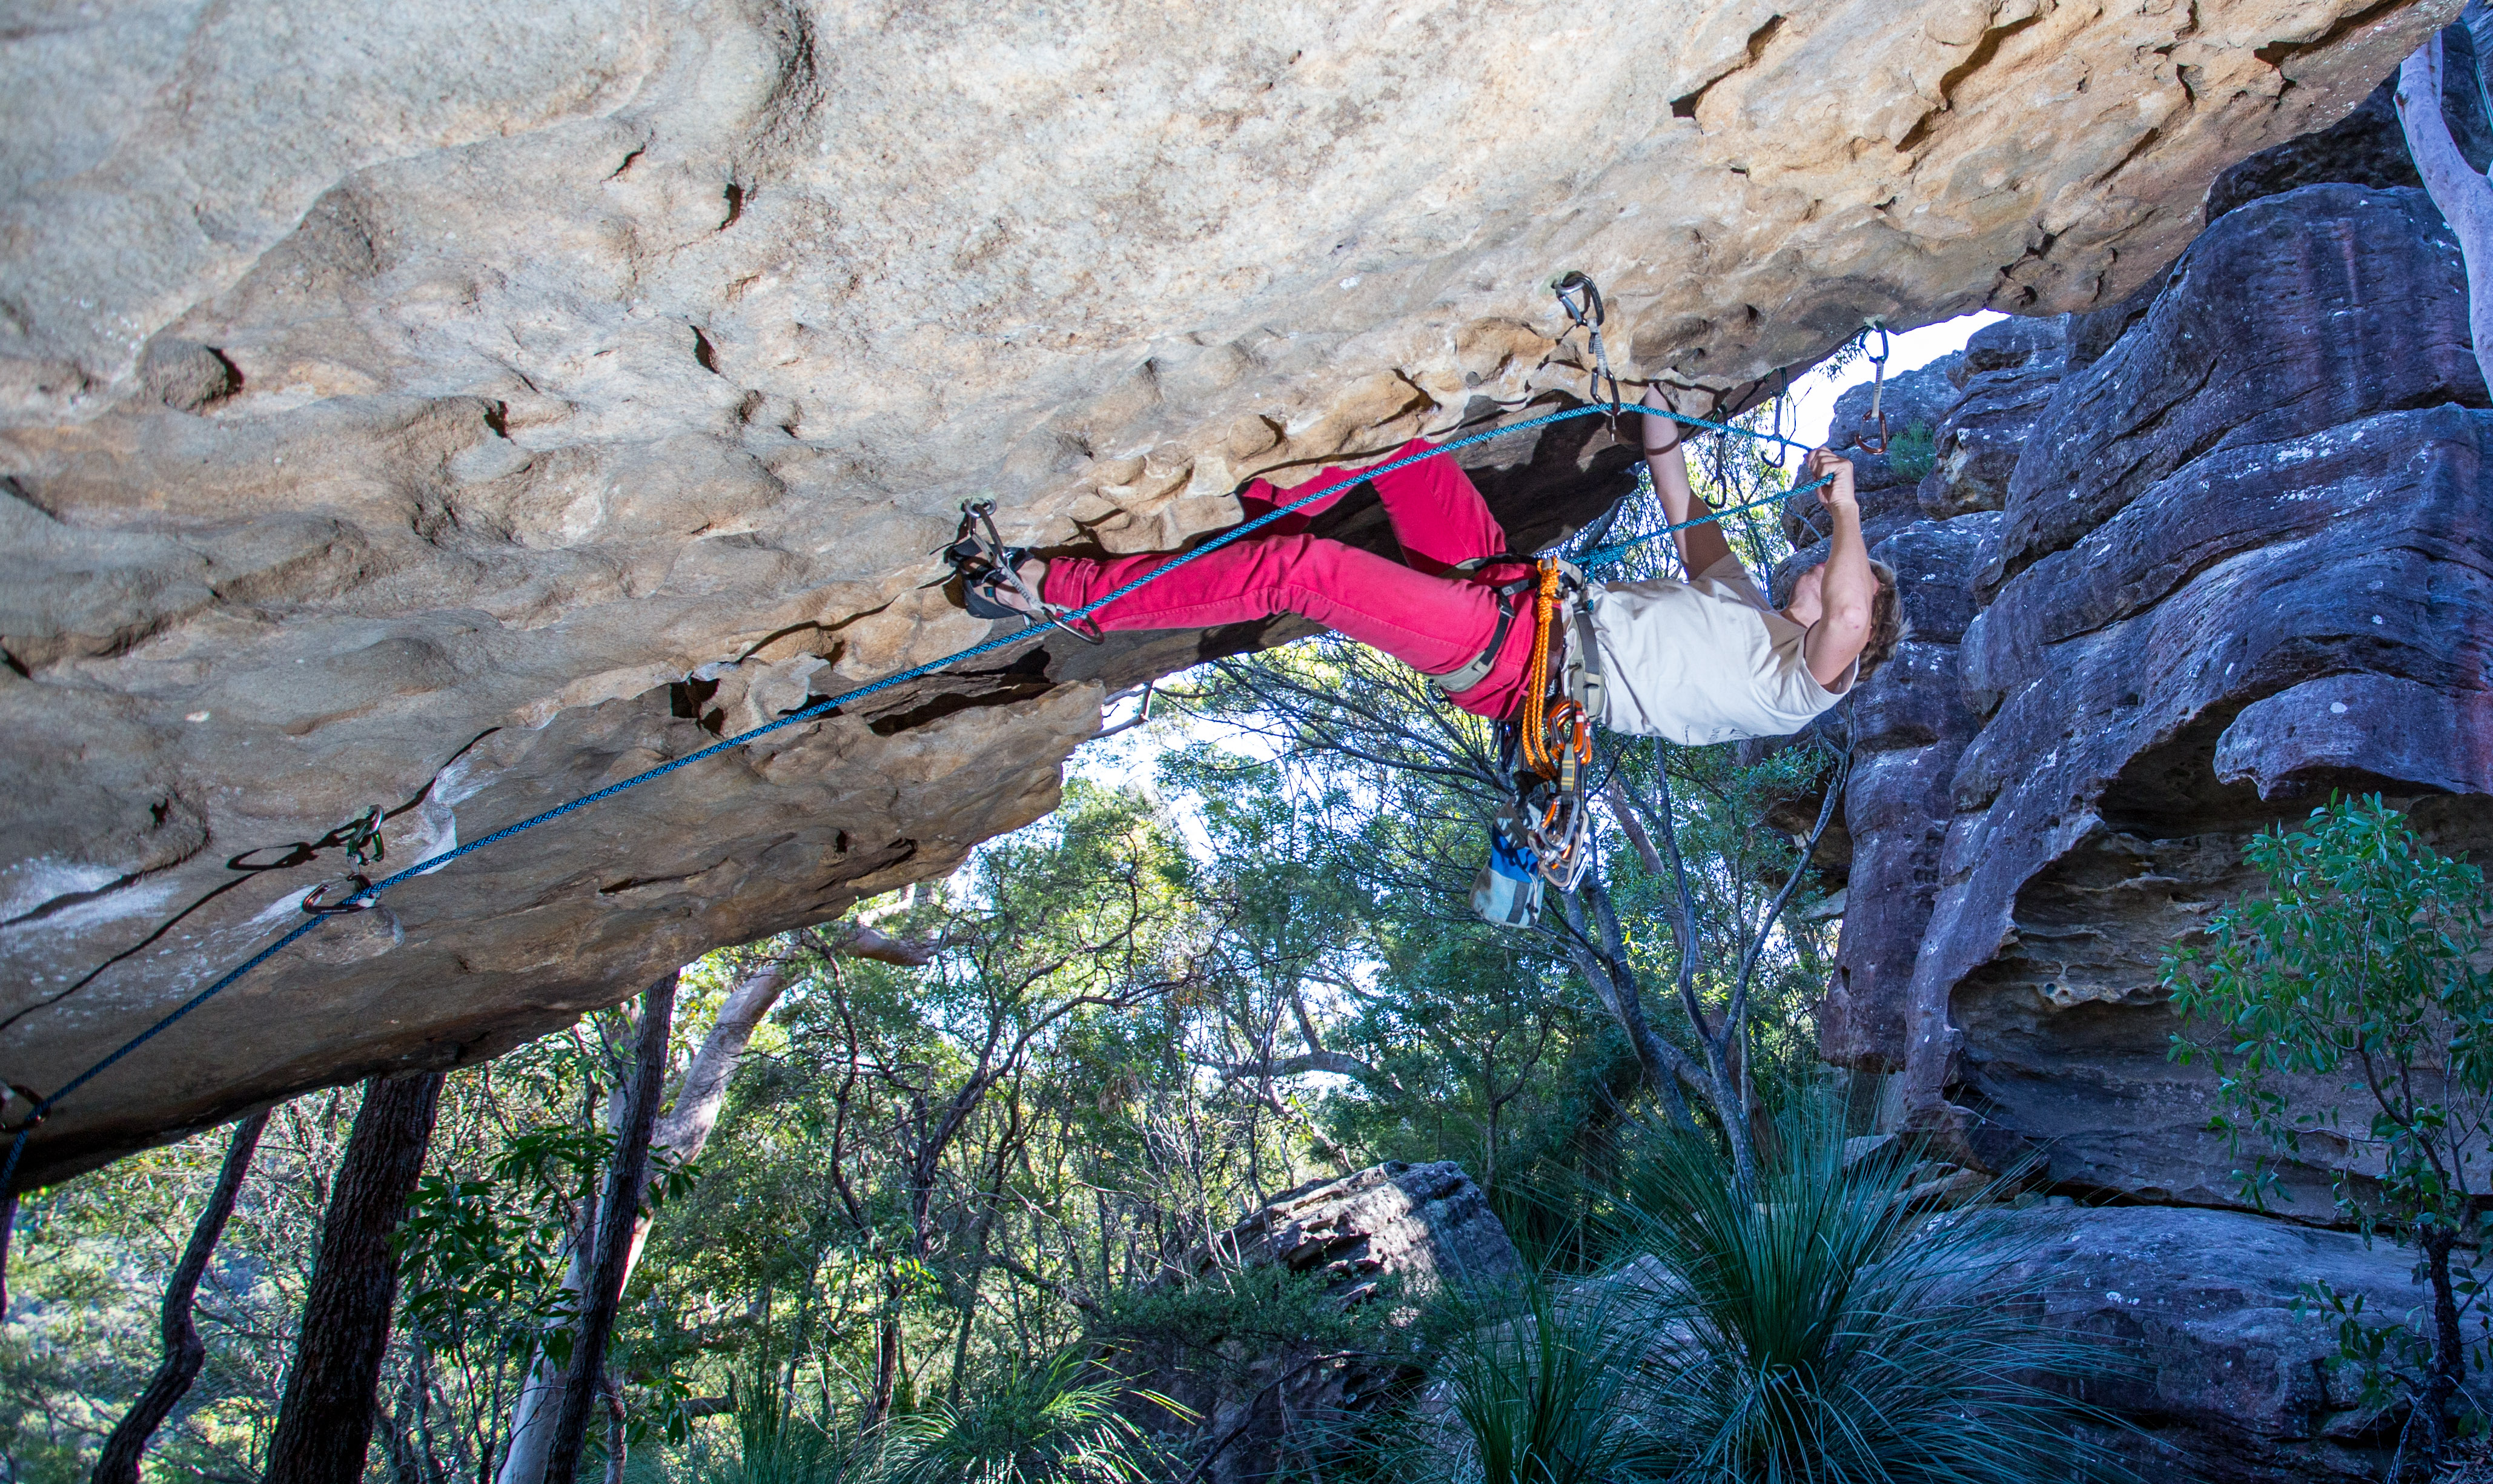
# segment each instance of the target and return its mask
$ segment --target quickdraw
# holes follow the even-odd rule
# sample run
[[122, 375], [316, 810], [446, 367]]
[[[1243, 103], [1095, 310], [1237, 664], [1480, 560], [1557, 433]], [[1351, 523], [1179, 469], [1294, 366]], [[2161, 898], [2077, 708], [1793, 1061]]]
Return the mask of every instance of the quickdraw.
[[1610, 368], [1601, 328], [1607, 316], [1604, 302], [1595, 281], [1580, 271], [1571, 271], [1554, 280], [1550, 287], [1575, 327], [1585, 330], [1596, 367], [1590, 388], [1598, 402], [1605, 381], [1609, 391], [1606, 405], [1610, 430], [1615, 437], [1624, 408], [1619, 380]]
[[[1868, 453], [1884, 455], [1889, 447], [1889, 430], [1882, 409], [1884, 369], [1891, 349], [1888, 334], [1881, 321], [1873, 319], [1863, 332], [1862, 345], [1874, 367], [1873, 396], [1870, 409], [1861, 419], [1864, 431], [1856, 440]], [[1878, 336], [1879, 349], [1874, 353], [1868, 352], [1868, 337], [1873, 331]], [[1866, 431], [1874, 422], [1877, 430], [1875, 442]]]

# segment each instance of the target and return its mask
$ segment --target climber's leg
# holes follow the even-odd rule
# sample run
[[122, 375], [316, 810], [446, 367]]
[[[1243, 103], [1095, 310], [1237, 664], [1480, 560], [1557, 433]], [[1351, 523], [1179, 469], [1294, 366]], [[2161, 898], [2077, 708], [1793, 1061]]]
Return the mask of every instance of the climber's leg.
[[[1092, 620], [1105, 630], [1208, 627], [1260, 620], [1283, 612], [1296, 613], [1430, 674], [1450, 673], [1474, 659], [1493, 637], [1499, 617], [1494, 591], [1481, 583], [1432, 576], [1339, 542], [1299, 534], [1249, 538], [1207, 553], [1101, 609]], [[1169, 559], [1163, 553], [1103, 560], [1066, 558], [1049, 560], [1042, 588], [1047, 602], [1066, 608], [1081, 607], [1157, 568]], [[1512, 624], [1498, 663], [1481, 684], [1456, 697], [1457, 704], [1483, 714], [1502, 715], [1513, 707], [1529, 653], [1530, 623]]]
[[[1507, 538], [1466, 473], [1447, 455], [1370, 476], [1409, 564], [1423, 572], [1441, 575], [1462, 561], [1507, 551]], [[1247, 520], [1285, 505], [1300, 494], [1361, 476], [1355, 471], [1329, 467], [1308, 479], [1284, 489], [1259, 477], [1239, 496]], [[1284, 516], [1256, 533], [1281, 535], [1305, 532], [1314, 517], [1337, 502], [1345, 489]], [[1427, 440], [1414, 438], [1383, 461], [1388, 465], [1436, 446]], [[1496, 581], [1514, 575], [1502, 568]]]
[[[1466, 473], [1448, 456], [1435, 457], [1372, 478], [1408, 564], [1425, 573], [1445, 573], [1460, 562], [1508, 551], [1508, 538]], [[1396, 460], [1433, 446], [1416, 439], [1395, 453]], [[1479, 573], [1485, 580], [1501, 581], [1523, 568], [1500, 566], [1494, 574]]]

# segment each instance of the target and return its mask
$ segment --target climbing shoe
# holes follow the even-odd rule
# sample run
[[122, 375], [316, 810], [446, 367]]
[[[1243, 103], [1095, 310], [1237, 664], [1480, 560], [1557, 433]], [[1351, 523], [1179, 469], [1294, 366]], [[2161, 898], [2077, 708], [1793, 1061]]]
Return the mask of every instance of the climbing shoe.
[[[963, 581], [963, 606], [971, 616], [988, 620], [1018, 618], [1031, 624], [1052, 623], [1089, 644], [1102, 643], [1102, 637], [1066, 621], [1062, 609], [1045, 601], [1020, 575], [1020, 566], [1034, 554], [1030, 549], [1004, 545], [992, 520], [993, 501], [965, 501], [957, 539], [939, 553]], [[1021, 607], [1006, 601], [1007, 594], [1020, 599]]]

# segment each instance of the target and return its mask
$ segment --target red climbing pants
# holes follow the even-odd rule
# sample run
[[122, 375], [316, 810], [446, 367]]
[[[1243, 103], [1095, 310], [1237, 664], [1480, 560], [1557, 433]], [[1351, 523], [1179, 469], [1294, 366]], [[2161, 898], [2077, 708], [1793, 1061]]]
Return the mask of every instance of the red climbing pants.
[[[1341, 498], [1334, 495], [1293, 512], [1233, 544], [1210, 552], [1102, 609], [1092, 620], [1104, 629], [1210, 627], [1296, 613], [1432, 675], [1457, 670], [1477, 657], [1494, 636], [1499, 612], [1493, 586], [1530, 573], [1528, 564], [1509, 563], [1463, 575], [1451, 572], [1460, 561], [1505, 552], [1507, 539], [1471, 482], [1448, 456], [1372, 477], [1405, 560], [1400, 563], [1337, 541], [1306, 534], [1311, 519]], [[1481, 682], [1449, 698], [1464, 711], [1501, 719], [1518, 711], [1535, 625], [1526, 593], [1490, 672]], [[1165, 553], [1105, 559], [1052, 559], [1041, 593], [1052, 604], [1077, 608], [1149, 572], [1168, 559]], [[1240, 497], [1248, 520], [1286, 504], [1295, 493], [1358, 477], [1353, 471], [1330, 468], [1286, 490], [1258, 478]], [[1433, 446], [1416, 439], [1394, 454], [1398, 459]]]

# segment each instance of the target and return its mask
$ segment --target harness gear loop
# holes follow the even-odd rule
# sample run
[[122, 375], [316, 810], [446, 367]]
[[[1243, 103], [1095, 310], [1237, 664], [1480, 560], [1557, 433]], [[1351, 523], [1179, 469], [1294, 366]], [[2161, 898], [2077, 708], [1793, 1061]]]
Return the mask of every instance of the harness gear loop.
[[[1882, 320], [1873, 319], [1865, 328], [1862, 335], [1863, 348], [1874, 367], [1873, 398], [1870, 409], [1861, 420], [1865, 429], [1875, 421], [1877, 431], [1875, 444], [1865, 433], [1857, 439], [1866, 452], [1883, 455], [1888, 449], [1890, 438], [1888, 427], [1882, 409], [1884, 368], [1891, 349], [1889, 337]], [[1868, 336], [1874, 329], [1879, 338], [1879, 349], [1874, 353], [1868, 352]]]
[[1592, 723], [1602, 704], [1600, 673], [1580, 568], [1554, 557], [1540, 560], [1535, 593], [1536, 630], [1516, 736], [1518, 760], [1535, 780], [1521, 788], [1518, 803], [1543, 876], [1561, 891], [1573, 891], [1589, 864], [1589, 816], [1582, 798], [1583, 775], [1592, 759]]
[[1606, 318], [1605, 305], [1595, 281], [1579, 271], [1570, 271], [1555, 281], [1551, 288], [1574, 326], [1585, 330], [1597, 368], [1590, 386], [1596, 401], [1600, 400], [1602, 386], [1606, 381], [1608, 387], [1607, 415], [1613, 437], [1617, 434], [1619, 418], [1624, 409], [1618, 379], [1611, 370], [1600, 327]]

